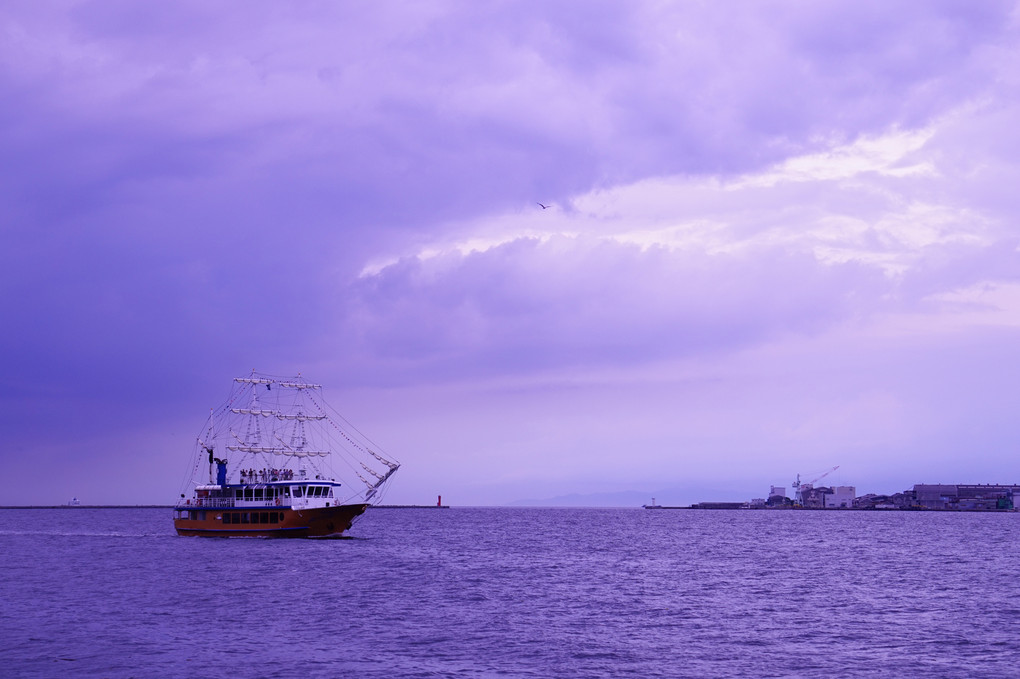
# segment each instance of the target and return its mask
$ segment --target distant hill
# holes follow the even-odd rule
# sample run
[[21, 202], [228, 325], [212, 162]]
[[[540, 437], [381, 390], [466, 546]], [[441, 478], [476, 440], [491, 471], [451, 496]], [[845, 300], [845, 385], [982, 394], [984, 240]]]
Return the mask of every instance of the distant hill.
[[621, 491], [609, 493], [570, 494], [540, 499], [524, 499], [511, 502], [509, 506], [558, 507], [640, 507], [651, 502], [652, 495], [650, 493], [635, 491]]
[[654, 497], [659, 505], [673, 506], [688, 506], [694, 503], [708, 501], [719, 501], [742, 502], [754, 497], [765, 497], [765, 491], [756, 493], [752, 490], [735, 488], [725, 488], [706, 486], [683, 486], [647, 491], [637, 491], [633, 490], [597, 493], [575, 493], [546, 498], [521, 499], [511, 502], [508, 506], [557, 507], [639, 507], [651, 503]]

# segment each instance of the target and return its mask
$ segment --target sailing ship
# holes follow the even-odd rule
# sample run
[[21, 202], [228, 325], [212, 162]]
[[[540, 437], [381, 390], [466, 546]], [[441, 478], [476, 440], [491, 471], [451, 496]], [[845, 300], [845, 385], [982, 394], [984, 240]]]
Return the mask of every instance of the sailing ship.
[[[328, 405], [323, 398], [321, 385], [305, 381], [301, 376], [284, 378], [254, 372], [250, 376], [235, 378], [228, 400], [211, 414], [196, 442], [189, 482], [191, 494], [183, 493], [173, 510], [175, 531], [182, 536], [306, 537], [319, 538], [340, 537], [380, 494], [383, 487], [400, 465], [379, 452], [379, 448]], [[345, 471], [342, 479], [336, 471]]]

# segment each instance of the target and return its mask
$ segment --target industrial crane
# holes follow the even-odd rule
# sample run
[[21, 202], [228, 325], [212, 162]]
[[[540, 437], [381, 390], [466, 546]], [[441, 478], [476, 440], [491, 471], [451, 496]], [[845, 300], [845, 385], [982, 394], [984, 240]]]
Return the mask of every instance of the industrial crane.
[[831, 473], [839, 469], [839, 465], [837, 465], [826, 471], [816, 478], [811, 481], [802, 484], [800, 480], [800, 475], [798, 472], [795, 482], [793, 482], [792, 486], [794, 490], [794, 494], [798, 502], [803, 503], [802, 493], [802, 489], [807, 490], [813, 488], [815, 483]]

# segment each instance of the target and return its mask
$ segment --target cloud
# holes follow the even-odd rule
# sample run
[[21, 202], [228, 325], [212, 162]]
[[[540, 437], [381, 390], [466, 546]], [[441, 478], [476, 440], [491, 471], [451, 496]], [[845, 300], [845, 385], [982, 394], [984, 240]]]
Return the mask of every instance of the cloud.
[[[140, 8], [121, 3], [75, 3], [69, 12], [15, 7], [6, 13], [2, 79], [27, 104], [9, 117], [38, 142], [65, 139], [63, 163], [46, 163], [46, 171], [77, 185], [87, 171], [92, 185], [112, 189], [157, 165], [165, 174], [183, 150], [212, 144], [220, 152], [178, 166], [185, 177], [198, 172], [282, 175], [293, 171], [328, 208], [330, 186], [350, 186], [382, 223], [428, 214], [442, 218], [544, 196], [561, 197], [654, 174], [746, 172], [826, 145], [833, 138], [922, 126], [958, 101], [986, 94], [994, 59], [987, 52], [1010, 31], [1010, 6], [994, 2], [963, 10], [952, 4], [913, 7], [909, 22], [902, 13], [868, 3], [849, 3], [807, 13], [788, 3], [752, 3], [736, 8], [684, 5], [589, 6], [580, 18], [570, 4], [508, 4], [484, 12], [465, 3], [447, 3], [399, 12], [315, 3], [289, 9], [254, 2], [242, 20], [201, 4], [185, 3], [169, 8]], [[147, 154], [159, 163], [124, 164]]]
[[711, 255], [656, 247], [648, 248], [607, 240], [562, 237], [543, 241], [524, 239], [466, 255], [452, 254], [425, 260], [407, 259], [361, 281], [348, 293], [357, 300], [346, 326], [360, 335], [362, 350], [384, 361], [427, 369], [430, 379], [477, 374], [504, 374], [566, 366], [584, 367], [629, 364], [732, 350], [769, 340], [784, 333], [811, 332], [873, 305], [887, 288], [881, 273], [852, 264], [824, 265], [811, 257], [774, 250]]
[[[419, 244], [417, 251], [369, 265], [342, 295], [348, 310], [340, 322], [344, 336], [357, 337], [362, 361], [410, 380], [502, 375], [571, 367], [574, 371], [730, 353], [796, 336], [817, 334], [844, 325], [871, 324], [896, 314], [933, 325], [976, 321], [965, 299], [1010, 305], [1008, 293], [980, 295], [974, 291], [1011, 288], [1019, 270], [1016, 243], [1009, 223], [972, 200], [964, 187], [972, 180], [945, 161], [945, 149], [957, 132], [959, 116], [988, 115], [982, 106], [945, 115], [923, 130], [870, 136], [725, 180], [684, 176], [662, 177], [587, 193], [551, 210], [516, 211], [457, 225], [446, 232], [465, 235]], [[983, 319], [1008, 318], [1008, 311], [990, 309]]]
[[[638, 3], [431, 3], [416, 8], [310, 2], [294, 5], [253, 2], [241, 14], [204, 2], [145, 7], [132, 2], [13, 4], [0, 9], [0, 97], [17, 104], [0, 108], [0, 355], [6, 356], [2, 425], [48, 432], [56, 451], [132, 417], [157, 429], [218, 389], [223, 377], [258, 367], [282, 373], [305, 368], [408, 389], [509, 380], [562, 385], [598, 372], [653, 381], [658, 367], [688, 362], [712, 373], [730, 360], [793, 342], [876, 327], [908, 336], [910, 326], [957, 331], [1009, 326], [1016, 267], [1017, 19], [1014, 3], [757, 2], [730, 5]], [[46, 429], [50, 411], [75, 411], [74, 423]]]

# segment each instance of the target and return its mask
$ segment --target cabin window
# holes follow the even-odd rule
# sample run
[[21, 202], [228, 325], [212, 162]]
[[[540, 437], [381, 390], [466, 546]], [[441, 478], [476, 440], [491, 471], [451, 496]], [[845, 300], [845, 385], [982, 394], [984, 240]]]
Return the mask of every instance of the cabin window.
[[225, 524], [229, 524], [230, 522], [230, 514], [228, 513], [223, 513], [222, 518], [222, 523]]
[[239, 524], [241, 521], [241, 517], [240, 513], [236, 512], [232, 512], [234, 513], [231, 513], [231, 523], [234, 524]]
[[328, 489], [327, 494], [328, 497], [334, 497], [333, 493], [333, 489], [332, 487]]
[[255, 489], [254, 490], [254, 500], [259, 501], [263, 500], [263, 489], [261, 488], [257, 488]]
[[285, 497], [290, 497], [290, 488], [288, 487], [284, 487], [280, 490], [282, 490], [282, 495]]
[[279, 522], [279, 513], [277, 512], [271, 512], [269, 518], [269, 522], [274, 524]]
[[293, 496], [297, 498], [303, 497], [302, 496], [302, 487], [298, 486], [294, 486], [296, 487], [293, 487]]
[[313, 491], [313, 496], [316, 497], [321, 497], [321, 493], [322, 489], [321, 487], [314, 487]]
[[248, 500], [252, 500], [253, 498], [253, 489], [249, 487], [245, 489], [245, 499]]
[[264, 524], [269, 523], [269, 513], [267, 512], [261, 512], [260, 515], [260, 523]]
[[244, 498], [243, 497], [243, 490], [239, 488], [235, 490], [235, 499], [239, 500]]

